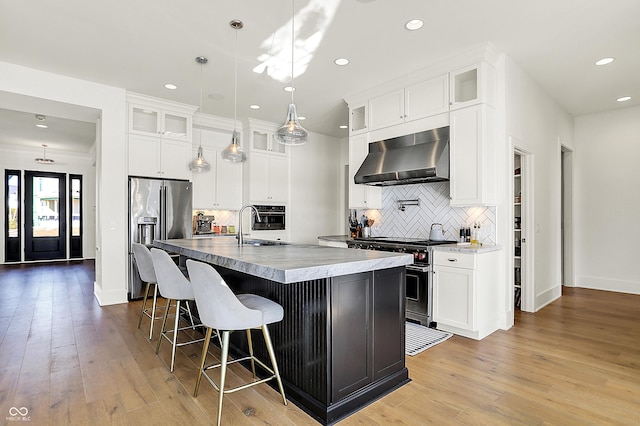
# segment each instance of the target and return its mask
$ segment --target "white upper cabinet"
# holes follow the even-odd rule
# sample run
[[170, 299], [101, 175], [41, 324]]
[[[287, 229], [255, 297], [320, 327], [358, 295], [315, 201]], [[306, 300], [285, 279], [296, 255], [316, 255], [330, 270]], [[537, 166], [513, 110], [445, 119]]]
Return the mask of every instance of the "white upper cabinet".
[[[192, 173], [193, 191], [193, 209], [200, 209], [225, 210], [238, 210], [241, 208], [242, 196], [242, 165], [231, 163], [226, 161], [221, 158], [220, 153], [223, 149], [216, 149], [208, 147], [203, 147], [203, 154], [204, 158], [211, 166], [211, 170], [207, 172]], [[198, 147], [194, 146], [192, 152], [193, 159], [197, 156]]]
[[369, 130], [374, 130], [405, 122], [404, 121], [404, 91], [403, 89], [369, 100], [369, 118], [371, 125]]
[[189, 180], [190, 176], [190, 171], [188, 166], [191, 160], [191, 145], [184, 142], [154, 137], [130, 134], [128, 138], [128, 169], [129, 175], [138, 176], [167, 179], [174, 179]]
[[442, 113], [447, 112], [449, 108], [449, 79], [447, 74], [407, 87], [404, 91], [405, 96], [404, 103], [405, 108], [404, 113], [404, 117], [405, 121], [410, 121]]
[[382, 189], [379, 187], [361, 184], [354, 184], [354, 178], [355, 174], [368, 154], [368, 134], [354, 136], [349, 138], [349, 208], [354, 209], [358, 208], [365, 209], [382, 209]]
[[190, 142], [192, 137], [191, 133], [192, 125], [192, 114], [184, 112], [168, 110], [150, 106], [131, 104], [129, 106], [129, 133], [159, 136], [165, 138]]
[[253, 204], [287, 204], [289, 200], [289, 186], [290, 182], [289, 171], [289, 152], [288, 147], [277, 142], [275, 138], [276, 125], [258, 120], [249, 119], [249, 127], [245, 129], [245, 134], [250, 134], [250, 150], [249, 157], [245, 165], [245, 184], [248, 190], [248, 201]]
[[160, 178], [190, 180], [189, 164], [192, 159], [191, 154], [192, 122], [196, 107], [130, 93], [127, 95], [128, 107], [128, 170], [130, 175]]
[[484, 62], [481, 62], [473, 65], [458, 69], [450, 73], [450, 109], [453, 110], [481, 103], [495, 107], [497, 94], [496, 93], [496, 71], [492, 66]]
[[474, 106], [451, 111], [450, 124], [450, 206], [478, 206], [495, 205], [497, 197], [497, 184], [495, 111], [492, 107], [480, 104]]
[[369, 130], [368, 128], [369, 116], [368, 102], [356, 105], [350, 108], [349, 121], [349, 133], [353, 135], [365, 132]]
[[286, 146], [277, 142], [274, 131], [263, 129], [251, 129], [251, 151], [266, 152], [278, 155], [286, 155], [287, 153]]
[[369, 130], [375, 130], [443, 113], [449, 111], [449, 76], [445, 74], [435, 78], [411, 85], [399, 90], [369, 100]]

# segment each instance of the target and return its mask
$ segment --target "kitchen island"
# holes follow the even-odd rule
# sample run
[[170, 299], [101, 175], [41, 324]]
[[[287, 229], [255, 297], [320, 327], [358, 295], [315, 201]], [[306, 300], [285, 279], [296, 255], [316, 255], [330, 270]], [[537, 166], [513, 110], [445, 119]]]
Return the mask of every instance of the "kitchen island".
[[[234, 292], [259, 294], [281, 304], [286, 312], [282, 322], [269, 325], [287, 397], [323, 424], [332, 424], [409, 381], [405, 360], [405, 265], [413, 263], [413, 257], [407, 254], [326, 247], [314, 245], [283, 244], [254, 241], [238, 246], [235, 238], [214, 238], [154, 241], [156, 247], [180, 254], [182, 260], [188, 258], [213, 264]], [[237, 353], [242, 354], [248, 351], [243, 333], [236, 333], [232, 342]], [[268, 354], [260, 339], [254, 339], [255, 354], [268, 361]]]

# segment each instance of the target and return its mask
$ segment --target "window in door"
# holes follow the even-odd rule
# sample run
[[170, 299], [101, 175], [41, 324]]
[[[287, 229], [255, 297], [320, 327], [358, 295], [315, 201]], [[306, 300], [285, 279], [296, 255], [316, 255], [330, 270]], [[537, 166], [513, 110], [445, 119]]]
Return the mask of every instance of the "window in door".
[[66, 175], [59, 173], [31, 171], [25, 171], [25, 260], [43, 260], [62, 259], [66, 258], [66, 230], [67, 226], [66, 213]]
[[16, 170], [5, 170], [5, 195], [6, 193], [5, 206], [5, 262], [19, 262], [21, 259], [20, 245], [21, 237], [20, 233], [21, 217], [21, 202], [20, 171]]
[[69, 210], [70, 214], [69, 221], [71, 225], [70, 242], [70, 258], [82, 258], [82, 225], [83, 221], [82, 202], [82, 176], [70, 174], [69, 177], [70, 194], [69, 201]]

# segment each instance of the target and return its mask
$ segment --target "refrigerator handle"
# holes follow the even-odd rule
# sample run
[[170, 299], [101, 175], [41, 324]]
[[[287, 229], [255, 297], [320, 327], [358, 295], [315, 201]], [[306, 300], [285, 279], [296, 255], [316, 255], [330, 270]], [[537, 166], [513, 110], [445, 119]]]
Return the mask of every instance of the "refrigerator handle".
[[160, 190], [160, 203], [161, 207], [160, 220], [160, 239], [162, 240], [166, 239], [167, 233], [166, 224], [167, 220], [166, 216], [167, 212], [166, 199], [166, 187], [163, 185]]

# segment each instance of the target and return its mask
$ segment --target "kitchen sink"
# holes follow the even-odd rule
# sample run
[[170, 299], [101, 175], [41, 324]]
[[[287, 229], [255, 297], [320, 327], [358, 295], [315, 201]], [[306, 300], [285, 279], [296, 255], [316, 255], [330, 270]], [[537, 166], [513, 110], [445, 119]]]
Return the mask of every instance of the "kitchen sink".
[[287, 245], [289, 244], [281, 241], [263, 240], [254, 239], [252, 240], [244, 240], [244, 244], [246, 245], [259, 246], [272, 246]]

